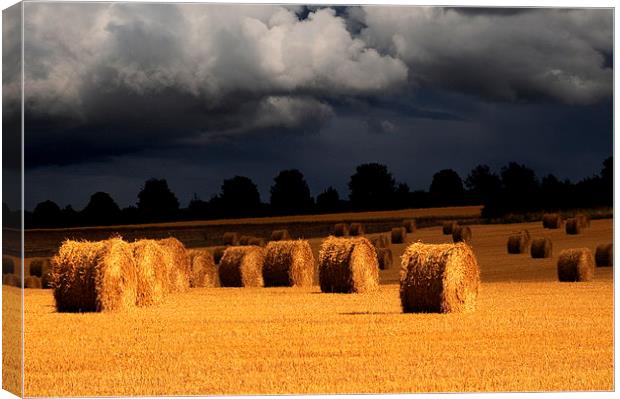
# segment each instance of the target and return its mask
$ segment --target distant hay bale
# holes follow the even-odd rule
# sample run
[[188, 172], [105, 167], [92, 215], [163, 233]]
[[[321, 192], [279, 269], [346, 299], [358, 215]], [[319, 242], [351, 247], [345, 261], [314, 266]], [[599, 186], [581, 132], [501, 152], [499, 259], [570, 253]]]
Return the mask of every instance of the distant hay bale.
[[581, 228], [585, 228], [590, 227], [590, 217], [585, 214], [580, 213], [575, 215], [575, 220], [576, 218]]
[[255, 237], [253, 237], [249, 235], [241, 235], [238, 241], [238, 245], [245, 246], [249, 245], [250, 241]]
[[45, 261], [44, 259], [34, 259], [30, 262], [29, 267], [29, 275], [41, 278], [43, 274], [44, 265]]
[[509, 254], [519, 254], [524, 253], [527, 251], [530, 239], [529, 231], [523, 230], [509, 236], [507, 243], [507, 250]]
[[12, 257], [2, 255], [2, 273], [5, 274], [11, 274], [15, 272], [15, 263]]
[[471, 248], [466, 243], [446, 244], [432, 244], [414, 243], [407, 247], [402, 257], [400, 277], [400, 295], [402, 308], [405, 313], [430, 312], [448, 313], [457, 312], [470, 312], [475, 310], [477, 297], [480, 284], [480, 273], [477, 260]]
[[164, 248], [165, 252], [165, 256], [164, 256], [169, 285], [169, 292], [184, 292], [188, 290], [191, 271], [190, 261], [185, 247], [178, 239], [171, 237], [168, 238], [157, 240], [157, 243]]
[[573, 218], [569, 218], [566, 222], [565, 228], [566, 234], [573, 235], [580, 234], [582, 229], [582, 226], [578, 219]]
[[263, 278], [265, 286], [285, 286], [308, 287], [313, 285], [315, 270], [315, 260], [309, 242], [305, 240], [288, 240], [286, 241], [273, 241], [268, 244], [265, 249], [265, 257], [263, 269]]
[[212, 250], [213, 257], [216, 264], [219, 264], [224, 253], [227, 248], [227, 246], [217, 246], [219, 247], [214, 247]]
[[134, 307], [136, 303], [137, 287], [136, 269], [131, 246], [118, 237], [96, 242], [65, 240], [61, 246], [58, 252], [53, 259], [51, 275], [57, 312], [111, 311], [127, 309]]
[[364, 228], [362, 223], [351, 223], [350, 230], [349, 232], [350, 236], [363, 236], [364, 234]]
[[247, 245], [251, 245], [263, 247], [265, 246], [265, 242], [264, 239], [257, 237], [250, 237], [250, 238], [248, 241]]
[[224, 232], [222, 240], [224, 245], [228, 246], [232, 246], [239, 245], [239, 234], [235, 232]]
[[378, 290], [379, 280], [379, 266], [375, 249], [365, 237], [348, 238], [341, 238], [330, 236], [322, 242], [319, 253], [319, 281], [322, 292], [331, 293], [360, 293]]
[[457, 243], [458, 242], [464, 242], [469, 243], [471, 240], [472, 234], [471, 230], [469, 226], [462, 226], [458, 225], [453, 228], [452, 233], [453, 242]]
[[543, 226], [544, 228], [553, 229], [557, 229], [561, 227], [562, 221], [561, 215], [557, 213], [545, 213], [543, 216], [542, 220]]
[[557, 268], [559, 281], [566, 282], [584, 282], [589, 281], [593, 278], [594, 270], [594, 260], [590, 249], [586, 248], [578, 248], [574, 249], [566, 249], [561, 252], [558, 259]]
[[264, 282], [262, 272], [264, 261], [264, 249], [256, 246], [231, 246], [225, 250], [218, 269], [221, 287], [264, 287]]
[[334, 236], [339, 237], [343, 237], [349, 235], [349, 228], [348, 224], [344, 223], [338, 223], [334, 225]]
[[530, 252], [532, 258], [547, 258], [552, 256], [552, 241], [548, 238], [537, 238], [533, 240], [531, 245]]
[[597, 267], [609, 267], [613, 266], [613, 243], [603, 244], [597, 246], [595, 253], [595, 262]]
[[413, 233], [416, 229], [416, 221], [413, 219], [406, 219], [408, 220], [403, 220], [402, 225], [406, 230], [407, 233]]
[[131, 243], [136, 269], [137, 286], [136, 305], [141, 306], [147, 306], [157, 304], [162, 302], [166, 294], [171, 291], [169, 276], [169, 257], [166, 253], [166, 248], [154, 240], [148, 240], [144, 239]]
[[24, 279], [24, 288], [39, 289], [43, 288], [42, 287], [42, 283], [40, 278], [35, 276], [29, 276]]
[[378, 263], [380, 271], [381, 270], [386, 270], [390, 268], [391, 268], [393, 261], [393, 255], [391, 249], [387, 248], [376, 248]]
[[13, 274], [4, 274], [3, 277], [3, 285], [15, 287], [21, 287], [21, 285], [19, 277]]
[[190, 287], [195, 288], [203, 287], [204, 288], [210, 288], [219, 286], [219, 282], [218, 271], [212, 254], [207, 250], [193, 249], [188, 251], [191, 265]]
[[451, 235], [455, 227], [458, 225], [456, 221], [444, 221], [442, 227], [442, 231], [444, 235]]
[[405, 228], [403, 227], [396, 227], [391, 229], [391, 243], [394, 244], [404, 243], [406, 238], [407, 233]]
[[282, 229], [280, 230], [274, 230], [272, 231], [270, 240], [273, 241], [278, 241], [289, 240], [292, 238], [291, 237], [288, 230], [286, 229]]
[[390, 238], [389, 240], [386, 234], [381, 234], [376, 237], [375, 237], [370, 240], [372, 244], [375, 248], [388, 248], [390, 244]]

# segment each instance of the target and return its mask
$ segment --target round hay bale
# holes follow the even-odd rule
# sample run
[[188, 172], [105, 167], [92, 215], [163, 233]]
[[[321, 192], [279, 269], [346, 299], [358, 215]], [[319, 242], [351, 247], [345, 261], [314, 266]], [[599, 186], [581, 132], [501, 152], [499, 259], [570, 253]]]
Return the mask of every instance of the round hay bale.
[[278, 241], [289, 240], [292, 238], [291, 237], [288, 230], [286, 229], [282, 229], [280, 230], [274, 230], [272, 231], [270, 240], [273, 241]]
[[285, 286], [308, 287], [313, 285], [315, 270], [315, 260], [309, 242], [305, 240], [289, 240], [287, 241], [274, 241], [269, 243], [265, 250], [265, 257], [263, 269], [263, 278], [265, 286]]
[[456, 225], [458, 226], [454, 226], [452, 233], [453, 242], [455, 243], [460, 242], [464, 242], [469, 243], [471, 240], [472, 234], [471, 230], [469, 226], [464, 226]]
[[543, 226], [544, 228], [553, 229], [557, 229], [561, 227], [562, 222], [562, 218], [560, 214], [556, 213], [545, 213], [543, 216], [542, 220]]
[[43, 274], [45, 259], [34, 259], [30, 261], [29, 266], [29, 275], [41, 278]]
[[238, 245], [242, 246], [246, 246], [249, 245], [250, 240], [254, 237], [247, 235], [242, 235], [239, 237], [238, 244]]
[[2, 273], [5, 274], [13, 274], [15, 271], [15, 263], [12, 257], [2, 255]]
[[365, 237], [348, 238], [339, 238], [331, 236], [322, 242], [319, 253], [319, 281], [322, 292], [331, 293], [360, 293], [378, 290], [379, 280], [379, 266], [375, 249]]
[[404, 227], [405, 228], [407, 233], [413, 233], [416, 229], [416, 221], [413, 219], [407, 219], [402, 222], [402, 227]]
[[3, 277], [3, 285], [15, 287], [21, 287], [21, 285], [20, 280], [18, 276], [13, 274], [4, 274]]
[[580, 234], [581, 232], [582, 226], [578, 219], [572, 218], [566, 221], [565, 229], [566, 233], [566, 234], [573, 235]]
[[147, 306], [163, 302], [163, 300], [167, 292], [171, 291], [168, 269], [169, 265], [166, 264], [167, 257], [165, 248], [159, 244], [154, 240], [139, 240], [131, 244], [136, 267], [137, 287], [136, 304], [139, 306]]
[[403, 227], [396, 227], [391, 229], [391, 243], [393, 244], [397, 244], [404, 243], [406, 238], [407, 233], [405, 228]]
[[350, 227], [350, 231], [349, 232], [350, 236], [363, 236], [364, 234], [364, 228], [362, 223], [352, 223]]
[[112, 238], [104, 241], [94, 242], [66, 240], [61, 246], [53, 260], [51, 274], [57, 311], [65, 312], [111, 311], [129, 309], [135, 306], [137, 294], [137, 282], [136, 269], [131, 246], [119, 238]]
[[507, 250], [509, 254], [519, 254], [524, 253], [527, 251], [530, 239], [529, 231], [523, 230], [509, 236], [507, 243]]
[[251, 245], [263, 247], [265, 246], [265, 242], [264, 239], [257, 237], [250, 237], [250, 238], [248, 241], [247, 245]]
[[35, 276], [29, 276], [25, 278], [24, 283], [24, 288], [37, 289], [41, 289], [42, 287], [42, 283], [40, 278]]
[[597, 246], [595, 253], [595, 262], [597, 267], [613, 267], [613, 243], [608, 244], [602, 244]]
[[239, 234], [235, 232], [224, 232], [222, 240], [224, 245], [228, 246], [232, 246], [239, 245]]
[[185, 247], [178, 239], [171, 237], [155, 241], [163, 248], [165, 253], [164, 262], [168, 276], [168, 282], [169, 292], [184, 292], [188, 290], [191, 271], [190, 261]]
[[402, 308], [405, 313], [430, 312], [448, 313], [457, 312], [470, 312], [475, 310], [477, 297], [480, 284], [480, 274], [477, 260], [471, 248], [466, 243], [446, 244], [429, 244], [415, 243], [407, 247], [402, 257], [400, 277], [400, 296]]
[[376, 248], [388, 248], [390, 244], [390, 239], [388, 239], [387, 235], [383, 234], [381, 234], [376, 237], [372, 238], [371, 241], [372, 245]]
[[386, 270], [390, 268], [391, 268], [393, 261], [393, 255], [391, 249], [387, 248], [376, 248], [378, 263], [380, 271], [381, 270]]
[[576, 214], [575, 217], [580, 225], [581, 228], [585, 228], [590, 227], [590, 218], [586, 214], [580, 213], [581, 214]]
[[552, 241], [548, 238], [537, 238], [533, 240], [531, 245], [530, 252], [532, 258], [547, 258], [552, 256]]
[[262, 270], [264, 262], [264, 249], [256, 246], [232, 246], [226, 249], [222, 258], [218, 269], [220, 282], [222, 287], [263, 287], [264, 283]]
[[442, 227], [442, 231], [444, 235], [451, 235], [455, 227], [458, 225], [456, 221], [444, 221]]
[[212, 248], [212, 252], [215, 264], [219, 264], [224, 253], [227, 248], [227, 246], [220, 246]]
[[334, 236], [339, 237], [343, 237], [349, 235], [349, 225], [345, 223], [338, 223], [334, 225]]
[[559, 281], [566, 282], [584, 282], [592, 280], [594, 272], [594, 260], [590, 249], [586, 248], [578, 248], [574, 249], [567, 249], [562, 251], [559, 256], [557, 265], [558, 277]]
[[214, 261], [213, 255], [207, 250], [202, 250], [194, 249], [188, 251], [191, 264], [191, 268], [190, 287], [194, 288], [201, 287], [206, 287], [210, 288], [219, 286], [219, 282], [218, 271]]

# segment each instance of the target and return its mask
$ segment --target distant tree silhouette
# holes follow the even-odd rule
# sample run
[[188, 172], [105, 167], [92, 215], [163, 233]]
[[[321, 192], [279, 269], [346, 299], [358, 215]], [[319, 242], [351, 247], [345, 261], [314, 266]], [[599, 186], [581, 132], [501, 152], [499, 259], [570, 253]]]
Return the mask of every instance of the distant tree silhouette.
[[137, 208], [142, 218], [146, 221], [160, 221], [171, 220], [178, 216], [179, 206], [179, 202], [176, 196], [170, 189], [165, 179], [158, 179], [152, 178], [146, 181], [138, 196]]
[[54, 202], [50, 200], [46, 200], [36, 205], [36, 206], [33, 212], [33, 224], [37, 227], [59, 227], [62, 223], [62, 216], [60, 207]]
[[349, 197], [351, 205], [354, 209], [361, 210], [367, 210], [388, 209], [393, 207], [393, 203], [395, 188], [395, 180], [385, 165], [374, 163], [369, 163], [357, 166], [355, 174], [352, 175], [348, 184], [350, 192]]
[[95, 192], [90, 198], [90, 200], [86, 207], [81, 211], [81, 217], [84, 223], [88, 225], [110, 225], [118, 223], [121, 215], [120, 208], [108, 193], [102, 192]]
[[313, 202], [308, 185], [303, 175], [298, 169], [282, 170], [274, 179], [274, 183], [270, 190], [270, 203], [273, 211], [277, 214], [286, 214], [307, 213], [312, 210]]
[[16, 228], [14, 229], [20, 228], [21, 224], [21, 215], [19, 210], [12, 211], [7, 204], [3, 201], [3, 216], [2, 214], [3, 227]]
[[253, 216], [258, 214], [261, 209], [260, 195], [256, 186], [251, 179], [243, 176], [236, 176], [232, 178], [224, 180], [219, 197], [210, 201], [217, 208], [227, 217], [235, 216], [233, 217]]
[[540, 195], [541, 206], [548, 211], [557, 211], [571, 206], [574, 199], [572, 198], [574, 189], [573, 185], [568, 181], [560, 181], [554, 174], [550, 174], [543, 177], [541, 182]]
[[504, 194], [503, 200], [510, 212], [519, 211], [528, 211], [537, 210], [541, 206], [539, 200], [539, 185], [534, 171], [524, 165], [512, 162], [501, 169], [501, 176]]
[[500, 193], [501, 189], [501, 178], [496, 174], [492, 173], [488, 165], [479, 165], [472, 169], [465, 181], [465, 185], [469, 191], [470, 202], [477, 204], [484, 204]]
[[613, 157], [609, 157], [603, 161], [603, 168], [601, 171], [601, 177], [602, 191], [601, 195], [603, 200], [601, 204], [608, 206], [613, 206], [613, 183], [614, 185], [613, 176]]
[[444, 169], [434, 174], [430, 187], [429, 193], [434, 205], [443, 206], [463, 204], [464, 198], [464, 190], [462, 181], [459, 175], [453, 169]]
[[334, 188], [330, 186], [325, 190], [317, 196], [316, 203], [317, 211], [321, 213], [336, 212], [341, 211], [343, 206], [338, 191]]
[[143, 222], [143, 221], [140, 216], [140, 213], [137, 207], [133, 206], [129, 206], [127, 207], [122, 209], [121, 212], [121, 216], [122, 224], [137, 224]]
[[398, 183], [395, 189], [394, 196], [394, 200], [393, 209], [403, 209], [411, 206], [411, 194], [409, 186], [405, 183]]
[[188, 217], [192, 220], [203, 219], [207, 219], [212, 217], [212, 208], [208, 201], [204, 201], [199, 198], [195, 193], [193, 197], [189, 204], [187, 209]]
[[61, 211], [61, 216], [64, 226], [68, 226], [72, 227], [81, 225], [82, 221], [78, 212], [74, 210], [70, 204], [64, 207]]

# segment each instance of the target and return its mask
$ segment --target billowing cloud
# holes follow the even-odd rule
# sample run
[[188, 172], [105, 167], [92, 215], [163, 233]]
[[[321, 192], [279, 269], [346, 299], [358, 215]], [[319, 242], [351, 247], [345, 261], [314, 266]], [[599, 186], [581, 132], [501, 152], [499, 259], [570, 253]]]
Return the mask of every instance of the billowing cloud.
[[403, 60], [409, 67], [411, 80], [416, 83], [474, 94], [491, 100], [524, 101], [546, 99], [571, 104], [588, 104], [611, 96], [613, 73], [606, 60], [612, 52], [613, 15], [609, 10], [527, 9], [458, 9], [411, 7], [407, 8], [368, 6], [351, 14], [364, 25], [361, 36], [364, 41], [382, 52]]

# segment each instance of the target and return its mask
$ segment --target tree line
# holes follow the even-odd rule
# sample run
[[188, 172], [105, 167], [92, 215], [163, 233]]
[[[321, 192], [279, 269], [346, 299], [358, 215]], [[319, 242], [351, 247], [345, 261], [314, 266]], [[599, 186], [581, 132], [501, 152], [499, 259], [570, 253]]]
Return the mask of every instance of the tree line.
[[[382, 210], [484, 204], [482, 216], [486, 218], [500, 217], [513, 213], [613, 206], [613, 157], [604, 160], [601, 171], [576, 183], [560, 179], [550, 174], [539, 179], [533, 170], [522, 164], [511, 162], [496, 173], [487, 165], [477, 165], [464, 180], [452, 169], [441, 170], [434, 174], [428, 191], [423, 190], [411, 191], [406, 183], [396, 181], [386, 165], [371, 163], [359, 165], [348, 181], [348, 199], [343, 199], [335, 188], [328, 187], [314, 198], [301, 171], [294, 169], [281, 171], [274, 179], [268, 203], [262, 202], [256, 185], [249, 177], [237, 176], [223, 180], [219, 193], [208, 200], [203, 200], [194, 195], [187, 208], [181, 208], [178, 198], [169, 187], [166, 180], [153, 178], [146, 181], [139, 191], [136, 204], [122, 209], [107, 192], [95, 192], [84, 209], [76, 211], [70, 204], [62, 208], [50, 199], [37, 204], [33, 211], [24, 214], [26, 228], [40, 228], [111, 225], [228, 218]], [[19, 222], [19, 212], [13, 212], [3, 203], [3, 216], [6, 226]]]

